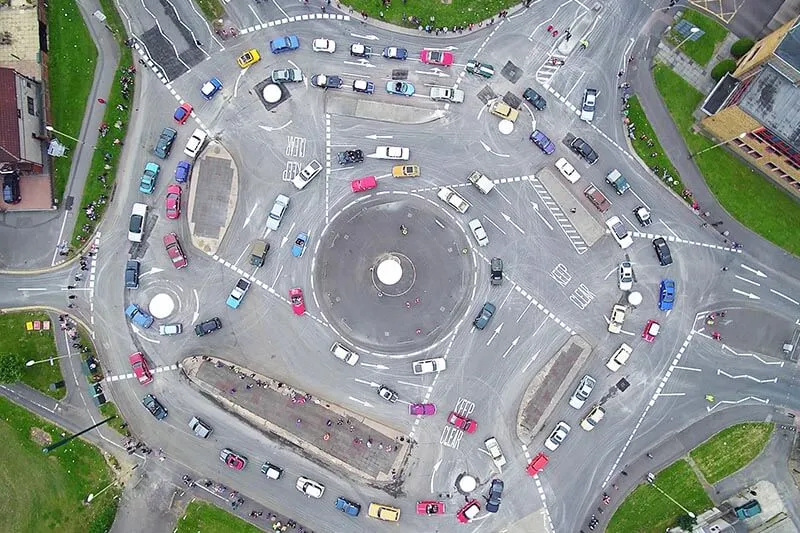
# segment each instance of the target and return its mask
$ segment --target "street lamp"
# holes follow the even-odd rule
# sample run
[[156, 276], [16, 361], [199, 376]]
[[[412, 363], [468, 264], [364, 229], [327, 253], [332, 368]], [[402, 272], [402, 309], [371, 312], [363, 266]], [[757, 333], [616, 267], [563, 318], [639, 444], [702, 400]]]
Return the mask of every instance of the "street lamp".
[[113, 485], [117, 484], [117, 480], [114, 480], [105, 487], [99, 491], [95, 494], [91, 493], [87, 496], [85, 500], [87, 504], [92, 502], [93, 500], [104, 492]]
[[64, 133], [59, 131], [55, 129], [51, 126], [46, 124], [45, 129], [48, 131], [61, 135], [77, 142], [83, 144], [81, 140]]
[[55, 357], [51, 357], [47, 359], [37, 361], [31, 360], [27, 361], [25, 366], [30, 367], [36, 364], [42, 363], [45, 362], [51, 362], [58, 359], [69, 357], [72, 355], [70, 354], [71, 355], [66, 355]]
[[696, 518], [695, 514], [687, 509], [665, 492], [659, 487], [654, 483], [655, 475], [651, 473], [648, 473], [647, 479], [650, 484], [663, 495], [666, 497], [681, 509], [689, 516], [692, 518]]
[[742, 139], [747, 136], [747, 132], [743, 132], [734, 137], [727, 140], [722, 141], [707, 148], [691, 154], [688, 157], [688, 159], [692, 159], [696, 156], [728, 143], [736, 139]]
[[680, 47], [686, 42], [696, 33], [701, 30], [697, 27], [692, 27], [690, 30], [689, 35], [675, 47], [674, 52], [677, 52]]

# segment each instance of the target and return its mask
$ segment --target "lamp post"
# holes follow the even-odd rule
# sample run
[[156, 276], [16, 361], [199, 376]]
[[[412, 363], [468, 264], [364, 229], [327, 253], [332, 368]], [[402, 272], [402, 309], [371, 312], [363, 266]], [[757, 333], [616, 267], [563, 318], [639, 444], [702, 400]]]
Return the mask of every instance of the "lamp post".
[[55, 360], [63, 358], [70, 357], [72, 354], [68, 355], [66, 355], [55, 357], [51, 357], [47, 359], [37, 361], [31, 360], [27, 361], [25, 365], [26, 367], [30, 367], [36, 364], [47, 362], [51, 362]]
[[117, 483], [117, 480], [114, 480], [105, 487], [96, 493], [91, 493], [87, 496], [85, 501], [87, 504], [92, 502], [93, 500], [99, 496], [109, 488]]
[[747, 132], [743, 132], [734, 137], [720, 142], [709, 147], [689, 155], [687, 159], [692, 159], [696, 156], [728, 143], [736, 139], [743, 139], [747, 134]]
[[692, 518], [696, 518], [695, 514], [687, 509], [656, 485], [654, 481], [656, 476], [650, 472], [647, 477], [650, 484], [663, 495], [680, 508], [689, 516]]
[[674, 52], [677, 52], [680, 47], [685, 43], [696, 33], [701, 30], [697, 27], [692, 27], [690, 30], [689, 35], [675, 47]]
[[46, 124], [45, 129], [50, 132], [55, 133], [68, 138], [77, 142], [83, 144], [83, 141], [74, 137], [59, 131], [55, 129], [51, 126]]

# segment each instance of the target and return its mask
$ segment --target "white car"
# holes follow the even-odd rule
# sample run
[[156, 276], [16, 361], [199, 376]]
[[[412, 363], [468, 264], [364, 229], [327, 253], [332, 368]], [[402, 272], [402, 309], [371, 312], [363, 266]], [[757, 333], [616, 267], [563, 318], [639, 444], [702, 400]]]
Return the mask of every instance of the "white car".
[[145, 227], [147, 211], [147, 205], [142, 203], [134, 203], [132, 209], [129, 225], [128, 238], [129, 241], [138, 243], [142, 242]]
[[488, 237], [479, 219], [473, 219], [469, 221], [468, 225], [474, 236], [479, 246], [484, 246], [488, 245], [489, 241]]
[[344, 345], [338, 342], [334, 342], [330, 348], [330, 352], [337, 358], [351, 366], [355, 366], [359, 359], [359, 355], [345, 347]]
[[628, 230], [622, 222], [617, 216], [613, 216], [606, 221], [606, 225], [609, 229], [613, 237], [622, 249], [626, 249], [632, 245], [633, 241]]
[[335, 42], [331, 40], [322, 38], [317, 38], [312, 41], [312, 47], [313, 51], [318, 52], [324, 52], [331, 53], [335, 52], [336, 46]]
[[632, 264], [628, 261], [624, 261], [620, 263], [618, 270], [618, 285], [620, 290], [627, 291], [631, 290], [633, 281], [633, 275]]
[[208, 135], [203, 129], [197, 128], [191, 135], [183, 152], [189, 157], [194, 158], [198, 155], [207, 139]]
[[286, 196], [281, 194], [277, 196], [272, 208], [269, 214], [267, 222], [267, 228], [277, 231], [281, 223], [282, 219], [289, 204], [290, 199]]
[[582, 429], [589, 431], [593, 430], [596, 425], [602, 420], [605, 414], [605, 410], [599, 405], [595, 405], [585, 418], [583, 418], [580, 424]]
[[625, 305], [615, 304], [612, 309], [609, 321], [608, 330], [609, 332], [617, 334], [621, 332], [627, 309]]
[[591, 376], [587, 374], [583, 376], [578, 386], [569, 400], [569, 405], [576, 409], [581, 409], [591, 394], [597, 381]]
[[495, 465], [501, 470], [503, 466], [507, 463], [506, 459], [495, 437], [491, 437], [486, 439], [484, 443], [487, 451], [488, 451]]
[[309, 497], [317, 498], [321, 498], [326, 488], [321, 484], [308, 478], [300, 476], [297, 480], [296, 485], [297, 490]]
[[576, 170], [566, 159], [562, 157], [555, 162], [555, 166], [566, 179], [571, 183], [576, 183], [580, 178], [580, 174]]
[[591, 123], [594, 117], [597, 95], [598, 93], [596, 89], [591, 88], [587, 88], [584, 93], [580, 115], [580, 119], [588, 123]]
[[632, 353], [632, 348], [624, 342], [614, 353], [606, 364], [606, 367], [613, 372], [615, 372], [621, 368], [628, 360]]
[[374, 156], [379, 159], [404, 160], [409, 160], [410, 156], [410, 151], [407, 147], [377, 146]]
[[546, 440], [544, 444], [547, 449], [554, 451], [563, 443], [572, 428], [564, 421], [560, 421]]
[[431, 373], [440, 372], [446, 369], [446, 360], [440, 357], [431, 359], [415, 361], [412, 364], [412, 370], [415, 375], [421, 375]]
[[313, 160], [296, 175], [292, 179], [292, 183], [298, 190], [302, 190], [308, 183], [322, 171], [323, 167], [317, 160]]
[[182, 324], [178, 323], [173, 323], [169, 324], [163, 324], [159, 325], [159, 334], [163, 336], [169, 336], [176, 335], [182, 333]]
[[441, 187], [437, 194], [438, 198], [446, 203], [462, 214], [466, 212], [471, 205], [460, 195], [448, 187]]

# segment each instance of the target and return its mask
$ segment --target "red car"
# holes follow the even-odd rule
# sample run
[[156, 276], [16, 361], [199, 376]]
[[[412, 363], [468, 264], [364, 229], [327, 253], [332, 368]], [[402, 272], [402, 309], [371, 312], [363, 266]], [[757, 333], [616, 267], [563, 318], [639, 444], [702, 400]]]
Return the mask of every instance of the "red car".
[[182, 103], [176, 110], [174, 114], [174, 118], [177, 123], [181, 125], [185, 124], [188, 119], [192, 113], [193, 109], [192, 105], [188, 103]]
[[473, 499], [465, 504], [457, 513], [457, 518], [460, 523], [468, 523], [477, 516], [480, 511], [480, 505], [477, 500]]
[[177, 219], [180, 217], [181, 209], [181, 197], [182, 191], [179, 185], [175, 184], [170, 184], [167, 188], [167, 192], [165, 204], [166, 206], [166, 215], [168, 219]]
[[444, 66], [451, 66], [455, 60], [452, 52], [440, 50], [435, 50], [423, 49], [420, 54], [420, 59], [423, 63]]
[[642, 333], [642, 338], [649, 343], [653, 343], [660, 330], [660, 326], [659, 323], [651, 319], [646, 324]]
[[304, 314], [305, 310], [304, 298], [303, 297], [303, 292], [301, 288], [293, 288], [289, 290], [289, 294], [290, 300], [292, 307], [294, 313], [299, 316]]
[[415, 403], [409, 405], [409, 413], [416, 416], [419, 415], [432, 415], [436, 413], [436, 409], [434, 404], [428, 403]]
[[462, 416], [455, 412], [451, 412], [448, 418], [448, 423], [458, 428], [467, 433], [474, 433], [477, 428], [477, 424], [475, 421]]
[[533, 476], [544, 469], [547, 464], [549, 460], [547, 456], [544, 453], [540, 452], [531, 460], [526, 469], [529, 475]]
[[247, 458], [229, 449], [225, 448], [226, 449], [221, 450], [219, 456], [221, 461], [222, 461], [230, 468], [236, 470], [243, 470], [246, 466], [247, 462]]
[[135, 376], [138, 380], [140, 384], [145, 385], [149, 384], [153, 379], [152, 374], [146, 361], [141, 352], [130, 354], [129, 360], [134, 372]]
[[366, 191], [377, 187], [377, 182], [375, 176], [368, 176], [359, 179], [355, 179], [351, 181], [351, 188], [354, 193]]
[[176, 269], [180, 269], [186, 267], [188, 263], [178, 239], [176, 233], [172, 232], [163, 237], [163, 243], [168, 255]]
[[444, 502], [436, 501], [418, 501], [416, 508], [417, 514], [422, 515], [428, 515], [445, 514], [445, 506]]

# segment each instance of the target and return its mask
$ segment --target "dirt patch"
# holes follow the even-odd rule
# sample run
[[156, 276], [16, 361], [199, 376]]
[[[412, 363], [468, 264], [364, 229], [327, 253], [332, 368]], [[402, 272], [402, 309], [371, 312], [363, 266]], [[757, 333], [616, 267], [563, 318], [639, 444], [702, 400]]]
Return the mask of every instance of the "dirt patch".
[[40, 428], [32, 427], [30, 433], [31, 439], [39, 445], [43, 447], [48, 446], [52, 444], [53, 440], [50, 434]]

